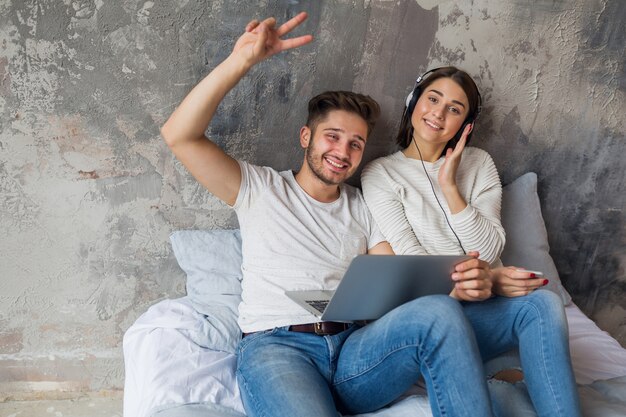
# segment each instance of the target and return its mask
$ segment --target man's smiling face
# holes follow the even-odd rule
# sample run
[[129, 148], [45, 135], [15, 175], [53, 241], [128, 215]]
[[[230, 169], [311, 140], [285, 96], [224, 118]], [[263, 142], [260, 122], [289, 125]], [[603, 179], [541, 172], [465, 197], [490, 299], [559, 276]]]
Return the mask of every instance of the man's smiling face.
[[326, 117], [315, 125], [314, 130], [305, 127], [302, 134], [308, 142], [306, 153], [306, 161], [311, 171], [319, 180], [328, 185], [336, 185], [342, 183], [355, 173], [362, 159], [368, 133], [368, 127], [366, 122], [360, 115], [342, 110], [329, 111]]

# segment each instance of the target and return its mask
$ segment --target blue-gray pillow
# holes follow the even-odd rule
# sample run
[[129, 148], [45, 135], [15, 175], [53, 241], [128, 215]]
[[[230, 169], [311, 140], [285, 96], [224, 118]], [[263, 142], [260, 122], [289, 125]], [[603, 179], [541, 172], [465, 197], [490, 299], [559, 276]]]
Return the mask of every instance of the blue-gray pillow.
[[521, 176], [511, 183], [503, 187], [502, 210], [501, 215], [502, 224], [506, 232], [506, 243], [501, 258], [504, 265], [510, 265], [543, 272], [549, 283], [545, 288], [557, 293], [562, 299], [565, 306], [571, 302], [571, 295], [562, 287], [559, 275], [553, 260], [549, 253], [549, 246], [547, 232], [541, 212], [540, 202], [537, 193], [537, 174], [530, 172]]
[[206, 316], [209, 323], [207, 338], [207, 345], [214, 349], [234, 353], [235, 349], [241, 338], [241, 332], [237, 323], [238, 311], [238, 306], [241, 300], [241, 281], [242, 277], [241, 268], [242, 260], [240, 231], [236, 230], [196, 230], [176, 231], [171, 234], [170, 239], [175, 256], [179, 265], [187, 275], [186, 290], [196, 311]]

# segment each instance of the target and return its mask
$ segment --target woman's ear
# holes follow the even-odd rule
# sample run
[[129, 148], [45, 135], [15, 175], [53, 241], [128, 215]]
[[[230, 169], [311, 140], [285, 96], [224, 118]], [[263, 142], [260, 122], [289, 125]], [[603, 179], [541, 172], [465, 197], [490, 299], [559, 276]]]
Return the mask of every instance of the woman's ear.
[[311, 136], [311, 130], [308, 126], [304, 125], [306, 126], [301, 127], [300, 134], [300, 141], [301, 147], [305, 149], [308, 148], [310, 142]]

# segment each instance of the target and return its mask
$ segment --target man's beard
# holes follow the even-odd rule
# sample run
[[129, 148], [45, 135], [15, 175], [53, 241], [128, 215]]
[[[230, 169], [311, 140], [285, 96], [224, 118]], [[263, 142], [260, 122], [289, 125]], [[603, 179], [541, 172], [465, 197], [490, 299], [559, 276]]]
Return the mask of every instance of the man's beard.
[[312, 139], [307, 148], [306, 153], [306, 160], [310, 170], [322, 182], [327, 185], [339, 185], [352, 176], [353, 172], [346, 171], [346, 176], [338, 180], [335, 180], [324, 175], [323, 160], [323, 156], [317, 154], [312, 152], [313, 148], [313, 141]]

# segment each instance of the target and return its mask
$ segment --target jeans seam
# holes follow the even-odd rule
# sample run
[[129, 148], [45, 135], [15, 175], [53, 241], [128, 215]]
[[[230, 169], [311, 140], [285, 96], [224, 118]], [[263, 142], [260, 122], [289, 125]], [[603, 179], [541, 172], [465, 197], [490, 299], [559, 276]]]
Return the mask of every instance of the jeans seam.
[[[559, 416], [563, 416], [563, 410], [557, 394], [554, 390], [555, 381], [552, 380], [547, 363], [546, 358], [545, 347], [547, 343], [545, 335], [545, 322], [540, 312], [534, 303], [523, 300], [519, 300], [524, 303], [526, 307], [530, 307], [534, 311], [535, 315], [539, 321], [539, 329], [541, 333], [540, 337], [541, 343], [541, 359], [543, 367], [545, 370], [545, 377], [548, 383], [548, 386]], [[519, 334], [518, 339], [519, 341]]]
[[334, 362], [333, 357], [335, 345], [334, 342], [331, 337], [325, 336], [324, 335], [324, 339], [326, 343], [328, 355], [327, 356], [328, 363], [327, 364], [327, 368], [329, 373], [328, 377], [330, 382], [331, 381], [332, 381], [334, 375], [333, 362]]
[[[448, 415], [447, 411], [443, 405], [444, 403], [440, 397], [440, 392], [439, 385], [434, 375], [431, 371], [431, 366], [428, 360], [424, 359], [419, 362], [424, 364], [427, 370], [429, 378], [433, 387], [434, 392], [436, 401], [437, 402], [436, 406], [440, 416], [444, 416]], [[436, 410], [432, 410], [433, 412]]]
[[244, 388], [255, 409], [255, 413], [259, 413], [259, 417], [272, 417], [259, 408], [261, 404], [255, 395], [254, 396], [249, 388], [249, 384], [239, 367], [239, 363], [243, 358], [245, 352], [251, 344], [262, 338], [275, 334], [280, 328], [273, 328], [250, 335], [240, 341], [237, 353], [237, 369], [236, 373], [240, 378], [242, 382], [239, 386]]
[[531, 303], [527, 303], [532, 307], [539, 320], [539, 328], [541, 332], [541, 349], [543, 366], [546, 371], [546, 376], [550, 390], [552, 396], [556, 405], [557, 411], [560, 416], [563, 416], [564, 411], [561, 406], [561, 402], [558, 397], [557, 392], [554, 391], [554, 387], [555, 381], [553, 381], [549, 371], [548, 372], [549, 367], [547, 366], [546, 359], [546, 354], [544, 350], [547, 343], [545, 335], [545, 324], [543, 316], [540, 313], [535, 305]]
[[255, 395], [253, 395], [249, 388], [248, 389], [249, 385], [244, 375], [240, 371], [236, 373], [240, 376], [240, 378], [243, 383], [239, 386], [243, 386], [246, 391], [248, 395], [248, 398], [252, 400], [255, 410], [255, 414], [258, 413], [259, 417], [263, 417], [268, 415], [264, 412], [265, 411], [259, 410], [259, 403]]

